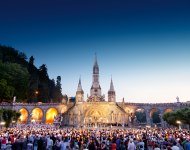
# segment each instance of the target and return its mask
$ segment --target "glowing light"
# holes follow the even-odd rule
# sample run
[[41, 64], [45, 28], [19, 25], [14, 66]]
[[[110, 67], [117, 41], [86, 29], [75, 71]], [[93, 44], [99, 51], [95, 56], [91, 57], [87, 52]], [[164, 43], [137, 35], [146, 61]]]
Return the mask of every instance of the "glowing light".
[[19, 118], [20, 121], [18, 122], [22, 123], [26, 123], [28, 119], [28, 111], [24, 108], [23, 108], [21, 109], [20, 109], [19, 113], [20, 111], [21, 115]]
[[1, 122], [0, 124], [3, 125], [5, 125], [5, 122]]
[[32, 110], [32, 114], [31, 121], [34, 120], [36, 121], [34, 122], [41, 122], [43, 117], [43, 112], [40, 108], [36, 108]]
[[46, 123], [48, 124], [52, 124], [53, 123], [56, 116], [57, 116], [58, 112], [55, 108], [49, 108], [46, 113]]
[[181, 121], [177, 120], [176, 122], [177, 124], [181, 124]]

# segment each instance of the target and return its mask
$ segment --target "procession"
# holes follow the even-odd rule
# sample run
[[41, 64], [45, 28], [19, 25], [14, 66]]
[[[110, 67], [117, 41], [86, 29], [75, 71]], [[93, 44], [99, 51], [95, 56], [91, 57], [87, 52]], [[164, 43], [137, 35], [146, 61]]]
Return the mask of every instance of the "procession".
[[5, 129], [0, 131], [1, 150], [190, 150], [190, 134], [189, 130], [184, 129], [180, 130], [176, 128], [170, 128], [166, 129], [158, 128], [110, 128], [112, 127], [106, 128], [60, 128], [53, 125], [37, 124], [27, 124], [29, 125], [24, 125]]

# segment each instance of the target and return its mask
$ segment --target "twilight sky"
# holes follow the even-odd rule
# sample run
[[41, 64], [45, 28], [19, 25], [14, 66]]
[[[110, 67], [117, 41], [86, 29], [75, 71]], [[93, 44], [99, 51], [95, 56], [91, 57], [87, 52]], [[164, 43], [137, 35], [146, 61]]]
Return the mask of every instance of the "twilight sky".
[[26, 53], [29, 58], [32, 54], [35, 58], [35, 64], [39, 66], [44, 63], [47, 65], [50, 78], [55, 78], [59, 74], [62, 78], [62, 86], [63, 92], [70, 96], [74, 96], [76, 91], [79, 76], [81, 75], [83, 88], [86, 96], [90, 91], [92, 80], [92, 68], [94, 60], [94, 53], [97, 53], [100, 70], [100, 83], [102, 88], [102, 92], [107, 96], [111, 75], [112, 75], [118, 102], [124, 97], [127, 102], [174, 102], [177, 95], [182, 102], [190, 100], [190, 0], [26, 0], [0, 0], [0, 44], [12, 46]]

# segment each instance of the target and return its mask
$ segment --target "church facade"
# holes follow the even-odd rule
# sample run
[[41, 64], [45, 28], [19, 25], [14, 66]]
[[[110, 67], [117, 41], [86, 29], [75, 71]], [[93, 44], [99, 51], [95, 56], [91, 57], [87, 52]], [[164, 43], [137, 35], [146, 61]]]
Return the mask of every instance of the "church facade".
[[76, 101], [74, 105], [63, 114], [63, 121], [65, 125], [80, 126], [104, 126], [112, 124], [127, 124], [128, 122], [128, 115], [123, 108], [116, 103], [116, 92], [115, 92], [113, 83], [112, 78], [110, 84], [110, 88], [108, 91], [108, 100], [105, 100], [105, 96], [103, 95], [102, 94], [101, 88], [99, 80], [99, 66], [97, 61], [97, 57], [95, 55], [95, 59], [93, 67], [92, 81], [92, 85], [90, 89], [90, 96], [87, 97], [87, 100], [84, 100], [84, 92], [82, 88], [81, 79], [79, 79], [78, 87], [76, 93]]
[[[90, 94], [85, 101], [84, 96], [84, 92], [82, 86], [81, 79], [79, 79], [78, 85], [75, 98], [75, 101], [70, 101], [59, 103], [12, 103], [8, 104], [0, 103], [0, 109], [12, 109], [20, 112], [21, 115], [18, 122], [24, 124], [34, 122], [52, 124], [56, 122], [61, 122], [62, 126], [73, 126], [77, 127], [82, 126], [93, 127], [97, 126], [123, 125], [127, 125], [131, 126], [141, 124], [153, 125], [153, 119], [152, 117], [154, 112], [159, 112], [160, 122], [162, 126], [168, 125], [162, 120], [162, 115], [167, 112], [173, 111], [177, 109], [183, 108], [190, 107], [190, 102], [180, 102], [177, 96], [177, 102], [171, 103], [131, 103], [123, 101], [118, 103], [116, 100], [116, 94], [113, 82], [111, 78], [110, 87], [107, 94], [108, 99], [106, 100], [102, 92], [99, 80], [99, 68], [96, 56], [93, 67], [92, 80], [92, 85], [90, 89]], [[139, 113], [145, 117], [144, 120], [139, 120], [137, 115]]]

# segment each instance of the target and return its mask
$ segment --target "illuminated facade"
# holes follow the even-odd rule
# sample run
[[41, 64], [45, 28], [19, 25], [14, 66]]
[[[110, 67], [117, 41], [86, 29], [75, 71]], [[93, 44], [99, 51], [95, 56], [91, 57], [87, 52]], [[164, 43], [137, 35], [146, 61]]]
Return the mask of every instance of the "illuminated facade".
[[92, 85], [90, 91], [90, 96], [88, 96], [86, 102], [84, 99], [84, 92], [82, 88], [81, 79], [79, 79], [78, 87], [76, 93], [76, 102], [73, 106], [73, 107], [69, 109], [65, 114], [64, 112], [63, 119], [66, 125], [72, 125], [77, 126], [75, 125], [86, 126], [104, 126], [108, 124], [127, 124], [128, 120], [128, 114], [116, 103], [116, 99], [114, 87], [112, 79], [111, 78], [110, 88], [108, 92], [108, 98], [107, 102], [104, 95], [102, 95], [101, 88], [99, 81], [99, 67], [97, 59], [96, 55], [93, 67], [92, 81]]
[[[41, 122], [45, 123], [50, 124], [57, 122], [61, 123], [62, 125], [69, 126], [96, 126], [119, 125], [132, 125], [142, 123], [138, 120], [137, 116], [139, 111], [146, 118], [144, 124], [153, 124], [152, 120], [152, 116], [154, 112], [158, 112], [160, 117], [165, 113], [181, 108], [190, 107], [190, 102], [183, 103], [179, 102], [179, 98], [177, 97], [177, 103], [159, 103], [155, 104], [145, 103], [128, 103], [123, 100], [122, 102], [116, 102], [116, 94], [113, 82], [111, 78], [110, 87], [108, 91], [108, 98], [106, 101], [104, 95], [102, 95], [101, 88], [99, 81], [99, 68], [96, 56], [93, 67], [92, 81], [92, 85], [90, 89], [90, 97], [89, 95], [85, 101], [84, 96], [84, 92], [82, 86], [81, 79], [79, 79], [78, 85], [76, 93], [76, 98], [75, 102], [71, 101], [68, 101], [64, 103], [20, 103], [4, 104], [0, 104], [0, 109], [5, 108], [13, 109], [19, 111], [20, 111], [21, 115], [19, 119], [19, 123]], [[161, 118], [161, 124], [164, 125], [166, 124]]]

